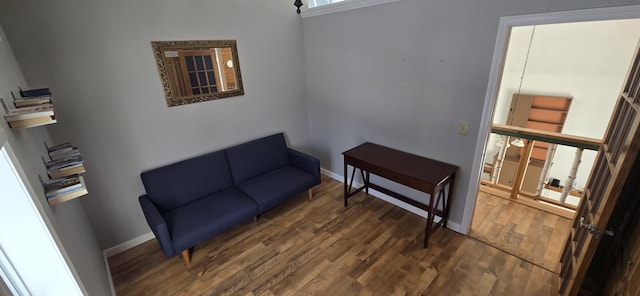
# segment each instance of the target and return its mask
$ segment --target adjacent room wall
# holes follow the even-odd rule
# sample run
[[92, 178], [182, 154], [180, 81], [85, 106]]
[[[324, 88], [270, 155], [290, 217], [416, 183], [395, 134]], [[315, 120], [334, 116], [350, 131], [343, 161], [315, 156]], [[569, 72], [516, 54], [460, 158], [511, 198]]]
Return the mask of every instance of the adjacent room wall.
[[[506, 125], [513, 94], [519, 91], [522, 76], [521, 93], [567, 97], [573, 97], [562, 133], [573, 135], [602, 139], [628, 70], [632, 62], [634, 51], [640, 39], [640, 19], [544, 25], [536, 26], [530, 50], [529, 47], [533, 26], [517, 27], [512, 30], [493, 122]], [[559, 146], [548, 176], [560, 179], [563, 185], [572, 164], [576, 149], [565, 146]], [[574, 186], [578, 188], [584, 187], [596, 155], [596, 151], [585, 151], [576, 178]], [[487, 156], [491, 157], [497, 153], [499, 149], [492, 141], [487, 147]], [[530, 55], [527, 61], [527, 51]], [[526, 60], [526, 68], [523, 75]]]
[[[46, 177], [46, 171], [41, 157], [47, 155], [43, 142], [52, 143], [51, 139], [45, 127], [11, 130], [3, 117], [0, 121], [0, 125], [6, 132], [9, 142], [26, 177], [25, 186], [32, 189], [33, 200], [47, 224], [62, 253], [84, 292], [90, 295], [108, 295], [110, 291], [110, 284], [108, 280], [100, 246], [99, 246], [84, 210], [77, 199], [51, 207], [47, 202], [39, 180], [38, 175]], [[9, 40], [4, 34], [0, 26], [0, 97], [4, 98], [7, 103], [11, 103], [11, 91], [17, 93], [19, 86], [28, 87], [9, 44]], [[1, 226], [19, 228], [21, 225], [5, 225]], [[24, 256], [33, 256], [26, 252]], [[0, 114], [4, 115], [4, 109]]]
[[[500, 0], [494, 1], [404, 0], [398, 2], [304, 19], [305, 65], [309, 106], [309, 119], [311, 143], [325, 168], [337, 174], [342, 174], [342, 158], [340, 153], [362, 142], [369, 141], [458, 165], [460, 169], [456, 180], [455, 197], [451, 204], [450, 221], [456, 224], [461, 223], [469, 186], [478, 181], [471, 179], [471, 170], [477, 138], [486, 136], [478, 134], [498, 25], [501, 16], [630, 4], [638, 1], [552, 1]], [[456, 133], [460, 121], [469, 121], [469, 131], [467, 137]], [[416, 193], [396, 188], [416, 199], [422, 199]]]
[[[86, 211], [101, 247], [106, 249], [131, 240], [150, 232], [138, 203], [138, 195], [145, 193], [138, 174], [144, 170], [277, 132], [285, 132], [290, 146], [309, 152], [307, 108], [305, 96], [304, 64], [301, 21], [290, 1], [237, 1], [233, 0], [176, 2], [166, 1], [99, 1], [95, 0], [76, 2], [27, 0], [18, 2], [3, 1], [0, 17], [26, 78], [33, 86], [48, 85], [54, 92], [59, 123], [50, 129], [56, 142], [70, 141], [79, 147], [85, 160], [87, 171], [85, 175], [89, 194], [79, 201]], [[166, 104], [150, 43], [156, 40], [195, 40], [200, 39], [236, 39], [245, 92], [244, 96], [169, 108]]]

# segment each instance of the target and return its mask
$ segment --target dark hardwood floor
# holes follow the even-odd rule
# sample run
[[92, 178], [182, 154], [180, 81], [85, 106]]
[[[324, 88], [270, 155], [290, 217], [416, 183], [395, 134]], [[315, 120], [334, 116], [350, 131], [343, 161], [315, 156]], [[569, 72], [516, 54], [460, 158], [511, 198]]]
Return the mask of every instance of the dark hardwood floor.
[[165, 259], [156, 241], [151, 240], [108, 259], [117, 295], [551, 295], [556, 291], [557, 275], [542, 268], [470, 237], [459, 234], [447, 229], [439, 229], [433, 234], [428, 250], [422, 247], [425, 219], [381, 200], [362, 193], [350, 200], [349, 207], [343, 208], [342, 183], [323, 177], [323, 182], [314, 189], [314, 201], [307, 201], [306, 194], [264, 214], [257, 223], [249, 221], [223, 234], [195, 247], [190, 268], [185, 267], [181, 256]]

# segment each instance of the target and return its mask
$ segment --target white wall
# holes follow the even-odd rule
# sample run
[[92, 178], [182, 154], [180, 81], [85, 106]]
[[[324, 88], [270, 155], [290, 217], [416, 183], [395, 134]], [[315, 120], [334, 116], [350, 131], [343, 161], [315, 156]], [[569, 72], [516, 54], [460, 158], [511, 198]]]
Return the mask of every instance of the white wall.
[[[140, 171], [273, 133], [284, 131], [291, 146], [309, 151], [307, 109], [305, 94], [304, 65], [301, 21], [290, 1], [240, 1], [234, 0], [212, 1], [90, 1], [74, 2], [29, 0], [1, 4], [0, 17], [28, 81], [35, 85], [49, 85], [54, 92], [59, 123], [50, 129], [57, 142], [70, 141], [78, 146], [85, 160], [87, 171], [85, 175], [89, 194], [81, 200], [97, 236], [100, 246], [106, 249], [150, 232], [138, 203], [138, 196], [144, 192], [139, 176]], [[150, 43], [154, 40], [193, 40], [198, 39], [236, 39], [245, 92], [244, 96], [169, 108], [166, 104]]]
[[[635, 1], [552, 1], [500, 0], [494, 1], [404, 0], [399, 2], [304, 19], [305, 58], [311, 142], [324, 167], [342, 175], [342, 161], [341, 152], [365, 141], [370, 141], [444, 161], [460, 166], [450, 216], [452, 222], [461, 224], [467, 192], [470, 185], [478, 181], [471, 179], [474, 151], [478, 133], [498, 23], [501, 16], [638, 3]], [[464, 120], [470, 123], [468, 136], [457, 135], [457, 124]]]
[[[640, 20], [623, 20], [541, 25], [536, 26], [522, 82], [521, 93], [572, 97], [572, 103], [562, 133], [601, 139], [607, 127], [611, 114], [632, 60], [632, 56], [640, 38]], [[518, 93], [533, 29], [532, 25], [512, 29], [493, 121], [495, 123], [506, 124], [513, 93]], [[564, 183], [572, 164], [576, 148], [559, 146], [548, 176], [559, 179]], [[584, 187], [596, 155], [595, 151], [585, 151], [574, 186], [578, 188]], [[487, 147], [489, 157], [497, 153], [498, 149], [492, 142]]]
[[[38, 175], [46, 176], [46, 171], [41, 159], [46, 153], [43, 142], [53, 143], [45, 127], [11, 130], [4, 120], [0, 120], [0, 126], [6, 131], [9, 143], [15, 153], [17, 161], [24, 173], [26, 186], [31, 190], [33, 201], [40, 210], [54, 238], [58, 243], [62, 253], [70, 265], [71, 270], [78, 279], [83, 290], [92, 295], [108, 295], [110, 287], [107, 279], [105, 266], [102, 258], [101, 251], [84, 210], [78, 201], [72, 201], [50, 207], [46, 201], [44, 191], [39, 183]], [[9, 40], [0, 27], [0, 97], [11, 100], [10, 91], [16, 93], [19, 86], [28, 87], [9, 44]], [[16, 222], [16, 226], [3, 223], [2, 227], [16, 227], [20, 229], [20, 223]], [[0, 114], [5, 114], [3, 109]], [[24, 254], [33, 256], [35, 254]], [[10, 196], [15, 198], [19, 196]]]

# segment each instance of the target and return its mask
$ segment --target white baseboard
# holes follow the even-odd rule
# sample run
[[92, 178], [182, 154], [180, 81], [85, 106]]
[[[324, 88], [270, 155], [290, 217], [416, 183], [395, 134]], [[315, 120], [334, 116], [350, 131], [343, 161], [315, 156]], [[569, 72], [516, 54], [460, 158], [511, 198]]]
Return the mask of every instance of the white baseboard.
[[110, 248], [103, 250], [103, 258], [107, 274], [108, 280], [110, 284], [111, 294], [114, 296], [116, 296], [115, 290], [108, 260], [109, 257], [116, 255], [130, 249], [147, 241], [156, 237], [154, 235], [151, 231], [128, 241], [122, 243]]
[[130, 249], [147, 241], [151, 239], [155, 238], [153, 232], [149, 232], [128, 241], [122, 243], [110, 248], [103, 250], [103, 258], [107, 274], [108, 280], [110, 284], [111, 294], [114, 296], [116, 296], [115, 290], [108, 260], [109, 257], [116, 255]]
[[[369, 188], [369, 194], [397, 206], [402, 208], [415, 214], [426, 218], [428, 214], [426, 211], [401, 201], [378, 191]], [[335, 180], [340, 182], [344, 182], [344, 176], [335, 173], [326, 169], [321, 168], [321, 173]], [[461, 225], [453, 222], [449, 220], [447, 224], [447, 228], [460, 233]], [[353, 186], [358, 187], [364, 185], [354, 181]], [[436, 221], [443, 218], [436, 215]]]
[[154, 234], [150, 231], [150, 232], [146, 233], [128, 241], [122, 243], [113, 247], [106, 249], [103, 252], [106, 258], [116, 255], [132, 248], [147, 241], [155, 238]]

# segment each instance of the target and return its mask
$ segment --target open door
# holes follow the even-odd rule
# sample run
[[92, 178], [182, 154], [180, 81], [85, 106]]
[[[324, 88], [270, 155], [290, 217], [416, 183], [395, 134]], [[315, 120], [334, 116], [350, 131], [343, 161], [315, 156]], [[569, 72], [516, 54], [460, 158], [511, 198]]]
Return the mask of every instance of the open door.
[[561, 259], [560, 286], [559, 294], [564, 295], [577, 295], [583, 280], [602, 236], [606, 234], [606, 226], [640, 148], [640, 117], [638, 113], [640, 109], [640, 54], [637, 46], [633, 63], [627, 75], [624, 87], [615, 107], [607, 130], [605, 134], [602, 147], [598, 153], [593, 169], [587, 182], [584, 198], [580, 202], [572, 228], [564, 247]]

